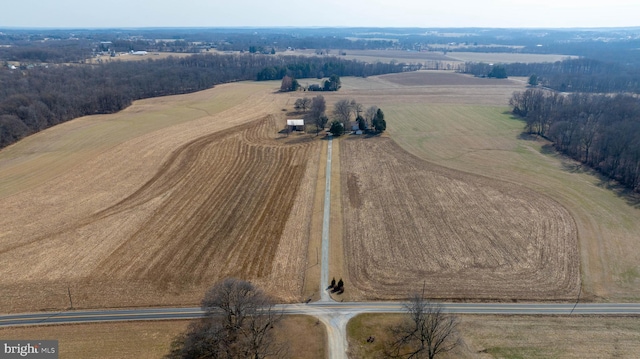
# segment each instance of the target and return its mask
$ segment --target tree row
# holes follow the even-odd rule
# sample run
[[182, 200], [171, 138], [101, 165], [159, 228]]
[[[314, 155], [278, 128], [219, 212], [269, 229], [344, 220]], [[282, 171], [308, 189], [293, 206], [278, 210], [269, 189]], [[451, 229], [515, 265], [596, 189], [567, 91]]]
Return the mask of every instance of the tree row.
[[494, 65], [485, 63], [465, 63], [465, 72], [477, 76], [488, 76], [498, 68], [504, 69], [505, 76], [524, 76], [529, 77], [535, 74], [540, 85], [562, 92], [610, 93], [621, 92], [640, 93], [640, 68], [628, 65], [604, 62], [590, 59], [580, 58], [582, 59], [572, 59], [550, 63], [518, 63]]
[[341, 76], [357, 76], [402, 71], [406, 68], [401, 64], [378, 66], [356, 61], [327, 57], [284, 56], [280, 57], [247, 54], [221, 55], [206, 54], [187, 57], [135, 62], [112, 62], [99, 65], [61, 66], [38, 67], [27, 70], [10, 70], [6, 68], [0, 70], [0, 121], [0, 149], [28, 135], [80, 116], [116, 112], [130, 105], [134, 100], [159, 96], [188, 93], [210, 88], [217, 84], [243, 80], [267, 79], [258, 75], [270, 71], [265, 69], [278, 69], [277, 76], [291, 72], [294, 77], [319, 76], [330, 70]]
[[572, 94], [567, 96], [553, 92], [539, 89], [529, 89], [523, 92], [515, 92], [510, 101], [514, 113], [526, 121], [526, 131], [531, 134], [540, 135], [553, 141], [555, 148], [563, 153], [636, 191], [640, 191], [640, 99], [629, 95], [617, 95], [613, 96], [586, 94]]

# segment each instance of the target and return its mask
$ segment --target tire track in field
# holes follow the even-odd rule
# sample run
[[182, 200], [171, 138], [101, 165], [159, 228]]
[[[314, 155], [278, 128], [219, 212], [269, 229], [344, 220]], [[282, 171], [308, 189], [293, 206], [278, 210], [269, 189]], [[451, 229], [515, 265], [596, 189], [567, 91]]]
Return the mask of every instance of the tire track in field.
[[573, 219], [564, 207], [547, 197], [518, 185], [452, 170], [429, 163], [407, 153], [388, 138], [346, 139], [341, 142], [346, 153], [367, 153], [368, 161], [356, 156], [343, 156], [341, 160], [344, 171], [341, 181], [347, 193], [343, 196], [344, 215], [350, 222], [345, 228], [345, 248], [351, 279], [363, 298], [402, 298], [426, 284], [428, 297], [439, 298], [520, 299], [574, 299], [579, 289], [579, 261], [577, 249], [577, 231]]
[[289, 215], [306, 169], [306, 159], [311, 147], [303, 143], [294, 143], [272, 139], [270, 134], [275, 132], [275, 119], [270, 117], [223, 133], [202, 137], [183, 146], [174, 153], [153, 178], [128, 198], [94, 216], [94, 221], [131, 210], [151, 201], [160, 201], [149, 218], [96, 268], [93, 274], [97, 277], [152, 280], [158, 282], [184, 281], [194, 283], [211, 282], [226, 276], [237, 276], [245, 278], [261, 278], [269, 275], [284, 227]]

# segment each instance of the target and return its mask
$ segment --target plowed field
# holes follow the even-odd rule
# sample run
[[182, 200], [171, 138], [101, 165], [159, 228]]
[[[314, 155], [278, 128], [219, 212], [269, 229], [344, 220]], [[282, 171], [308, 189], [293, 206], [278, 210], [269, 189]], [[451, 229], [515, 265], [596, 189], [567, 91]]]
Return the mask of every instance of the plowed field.
[[346, 262], [352, 285], [359, 291], [361, 297], [370, 299], [406, 297], [410, 292], [420, 290], [424, 282], [427, 297], [442, 298], [513, 299], [550, 299], [575, 298], [579, 289], [579, 261], [576, 226], [570, 214], [556, 202], [525, 187], [445, 168], [422, 160], [404, 151], [389, 138], [349, 138], [340, 142], [342, 154], [341, 159]]
[[[11, 223], [0, 248], [0, 261], [3, 265], [0, 281], [2, 311], [63, 308], [69, 305], [68, 294], [70, 288], [75, 307], [85, 307], [190, 304], [197, 303], [206, 289], [221, 278], [233, 276], [252, 280], [283, 300], [298, 300], [302, 291], [310, 218], [321, 142], [307, 136], [283, 137], [277, 133], [283, 122], [282, 118], [271, 115], [243, 125], [201, 136], [180, 146], [169, 155], [149, 180], [125, 198], [92, 213], [81, 213], [66, 217], [60, 222], [40, 224], [36, 236], [17, 239], [24, 224]], [[35, 198], [33, 203], [22, 203], [23, 210], [38, 213]], [[57, 197], [60, 205], [71, 206], [75, 204]], [[90, 173], [85, 173], [87, 180], [96, 180]], [[135, 158], [137, 152], [128, 155]]]

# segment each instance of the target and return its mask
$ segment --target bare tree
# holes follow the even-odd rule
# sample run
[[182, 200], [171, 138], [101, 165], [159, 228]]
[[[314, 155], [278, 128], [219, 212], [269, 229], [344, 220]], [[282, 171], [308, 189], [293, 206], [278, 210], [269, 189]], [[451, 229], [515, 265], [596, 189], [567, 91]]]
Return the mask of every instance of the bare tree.
[[351, 101], [352, 111], [355, 113], [356, 117], [359, 117], [360, 115], [364, 110], [364, 109], [363, 105], [358, 103], [354, 100]]
[[366, 121], [368, 126], [372, 127], [373, 126], [373, 122], [376, 117], [377, 112], [378, 108], [377, 106], [371, 106], [365, 111], [365, 115], [364, 117]]
[[310, 110], [306, 118], [312, 121], [316, 125], [317, 133], [325, 127], [328, 120], [325, 115], [326, 107], [326, 103], [324, 98], [321, 94], [311, 99]]
[[349, 129], [349, 124], [353, 110], [354, 109], [351, 101], [346, 99], [337, 101], [334, 105], [333, 115], [342, 123], [345, 129]]
[[282, 80], [281, 85], [280, 91], [282, 92], [286, 92], [291, 91], [291, 89], [293, 85], [293, 78], [292, 78], [289, 76], [285, 75]]
[[256, 359], [267, 358], [280, 358], [286, 355], [286, 345], [275, 341], [273, 335], [274, 325], [278, 323], [282, 317], [282, 313], [275, 310], [272, 300], [260, 289], [248, 282], [231, 278], [218, 283], [207, 292], [202, 302], [202, 307], [205, 312], [205, 318], [193, 323], [185, 334], [175, 340], [170, 353], [166, 358], [248, 358]]
[[301, 110], [305, 112], [310, 108], [312, 101], [310, 98], [306, 97], [298, 99], [295, 101], [294, 108], [297, 110]]
[[426, 358], [433, 359], [439, 354], [453, 350], [459, 343], [457, 332], [458, 318], [445, 312], [441, 305], [427, 301], [420, 295], [414, 295], [405, 306], [407, 317], [403, 323], [391, 328], [392, 337], [385, 347], [385, 356], [392, 358]]

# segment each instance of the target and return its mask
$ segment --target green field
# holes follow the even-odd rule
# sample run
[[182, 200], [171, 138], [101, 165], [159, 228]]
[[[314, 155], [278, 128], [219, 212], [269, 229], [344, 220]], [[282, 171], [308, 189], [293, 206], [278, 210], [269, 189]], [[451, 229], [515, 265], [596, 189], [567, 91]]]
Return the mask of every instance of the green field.
[[640, 206], [635, 198], [580, 165], [555, 153], [549, 143], [542, 139], [532, 138], [521, 135], [524, 123], [510, 115], [507, 107], [497, 106], [458, 105], [431, 103], [405, 103], [385, 106], [390, 134], [394, 140], [409, 152], [435, 163], [463, 171], [500, 179], [524, 185], [556, 200], [570, 211], [578, 227], [583, 281], [583, 294], [585, 299], [619, 301], [636, 300], [640, 299], [640, 244], [637, 237], [640, 232]]

